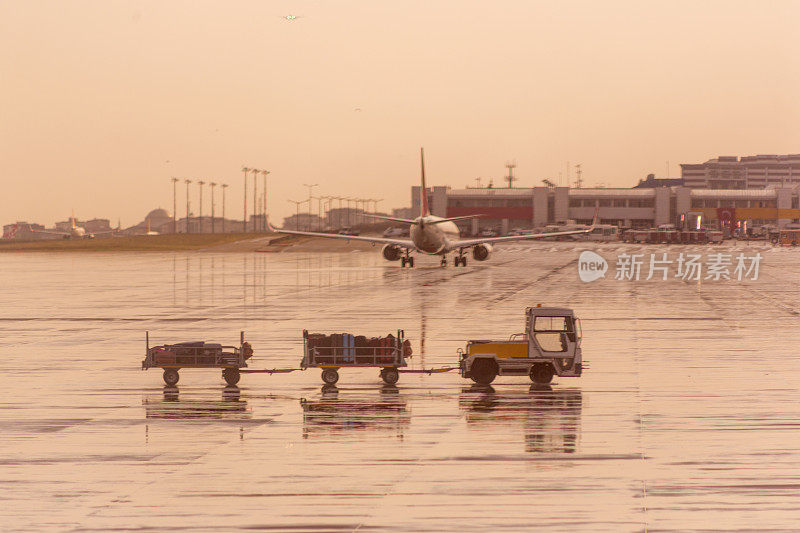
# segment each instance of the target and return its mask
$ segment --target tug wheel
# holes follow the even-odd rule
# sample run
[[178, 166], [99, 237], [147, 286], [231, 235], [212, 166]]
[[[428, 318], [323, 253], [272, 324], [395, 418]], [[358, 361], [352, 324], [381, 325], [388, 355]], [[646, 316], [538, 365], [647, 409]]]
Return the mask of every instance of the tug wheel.
[[227, 384], [232, 386], [237, 384], [240, 379], [240, 375], [239, 369], [235, 368], [225, 368], [222, 373], [222, 375]]
[[171, 368], [165, 368], [163, 374], [163, 378], [166, 385], [173, 387], [178, 383], [179, 379], [179, 374], [177, 369]]
[[329, 385], [332, 385], [338, 382], [339, 376], [337, 369], [331, 368], [325, 368], [322, 372], [322, 378], [323, 382]]
[[396, 384], [399, 379], [399, 373], [397, 369], [393, 368], [384, 368], [381, 372], [380, 376], [385, 383], [391, 385]]
[[532, 366], [530, 372], [530, 379], [537, 384], [547, 384], [551, 382], [555, 372], [553, 366], [547, 363], [537, 363]]
[[474, 362], [470, 371], [471, 379], [475, 382], [482, 385], [487, 385], [494, 381], [497, 375], [497, 365], [495, 361], [488, 359], [479, 359]]

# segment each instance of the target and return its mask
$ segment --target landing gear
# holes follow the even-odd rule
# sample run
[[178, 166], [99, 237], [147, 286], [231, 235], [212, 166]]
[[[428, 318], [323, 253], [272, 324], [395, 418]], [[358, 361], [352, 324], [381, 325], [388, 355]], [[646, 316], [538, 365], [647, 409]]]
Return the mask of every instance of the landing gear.
[[454, 258], [454, 265], [455, 267], [462, 266], [466, 267], [467, 263], [467, 258], [464, 256], [457, 256], [455, 257]]
[[401, 258], [401, 267], [405, 267], [407, 265], [411, 268], [415, 267], [414, 266], [414, 258], [410, 256], [406, 256]]
[[444, 267], [447, 265], [447, 261], [446, 256], [443, 256], [441, 260], [441, 266]]

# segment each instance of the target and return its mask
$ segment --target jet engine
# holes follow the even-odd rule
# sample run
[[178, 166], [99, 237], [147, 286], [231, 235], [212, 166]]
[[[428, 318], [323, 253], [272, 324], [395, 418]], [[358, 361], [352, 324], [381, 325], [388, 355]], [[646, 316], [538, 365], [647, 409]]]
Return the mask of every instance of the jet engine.
[[484, 261], [488, 259], [492, 251], [492, 245], [485, 243], [474, 246], [472, 250], [473, 258], [478, 261]]
[[398, 246], [391, 244], [385, 244], [382, 249], [382, 254], [385, 259], [389, 261], [396, 261], [400, 259], [403, 253], [402, 249]]

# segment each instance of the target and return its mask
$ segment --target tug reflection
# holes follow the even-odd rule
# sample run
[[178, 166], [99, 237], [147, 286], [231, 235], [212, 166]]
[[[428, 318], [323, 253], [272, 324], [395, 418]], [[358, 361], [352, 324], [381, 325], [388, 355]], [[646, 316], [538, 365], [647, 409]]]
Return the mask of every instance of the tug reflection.
[[522, 422], [524, 426], [526, 452], [536, 453], [569, 454], [576, 453], [580, 434], [582, 403], [582, 393], [580, 389], [553, 389], [549, 386], [533, 385], [527, 392], [518, 392], [504, 391], [499, 393], [491, 386], [475, 385], [462, 389], [459, 399], [460, 408], [466, 412], [467, 424], [482, 425], [496, 424], [506, 426], [512, 423]]
[[239, 386], [229, 386], [224, 388], [220, 399], [212, 399], [187, 395], [180, 395], [178, 387], [171, 387], [165, 386], [163, 392], [163, 396], [150, 395], [144, 397], [142, 402], [145, 407], [145, 416], [149, 419], [215, 419], [236, 420], [249, 419], [253, 416], [246, 400], [242, 400]]
[[402, 440], [404, 432], [410, 425], [411, 414], [406, 401], [395, 385], [384, 385], [377, 396], [374, 392], [348, 390], [341, 393], [335, 385], [322, 386], [320, 398], [316, 399], [301, 398], [300, 403], [303, 410], [303, 438], [318, 436], [328, 436], [355, 431], [367, 431], [378, 434], [382, 433], [391, 434]]

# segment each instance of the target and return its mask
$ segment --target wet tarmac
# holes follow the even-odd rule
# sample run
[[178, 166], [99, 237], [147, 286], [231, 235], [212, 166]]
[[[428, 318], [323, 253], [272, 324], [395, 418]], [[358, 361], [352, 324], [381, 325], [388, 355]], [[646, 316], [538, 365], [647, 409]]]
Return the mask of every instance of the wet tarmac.
[[[800, 522], [800, 349], [800, 250], [744, 243], [697, 247], [531, 243], [500, 247], [488, 262], [441, 268], [435, 258], [422, 258], [412, 270], [382, 260], [376, 250], [333, 254], [195, 254], [2, 254], [0, 354], [4, 367], [0, 422], [0, 527], [3, 531], [216, 530], [323, 531], [521, 531], [797, 530]], [[453, 373], [437, 375], [403, 374], [396, 386], [383, 385], [376, 370], [342, 370], [338, 386], [323, 388], [318, 369], [281, 375], [244, 375], [238, 387], [226, 387], [216, 370], [183, 370], [178, 388], [165, 388], [158, 370], [141, 371], [147, 329], [154, 344], [193, 339], [235, 344], [242, 329], [256, 350], [250, 368], [296, 367], [301, 359], [301, 330], [355, 331], [377, 336], [402, 328], [414, 346], [413, 368], [454, 365], [457, 351], [469, 338], [504, 338], [523, 329], [523, 308], [537, 304], [571, 306], [582, 319], [584, 356], [589, 368], [581, 378], [556, 378], [550, 387], [533, 387], [527, 378], [500, 377], [489, 387], [479, 387]], [[614, 261], [622, 252], [677, 255], [681, 252], [763, 254], [758, 280], [614, 280]], [[611, 263], [605, 279], [583, 284], [576, 273], [579, 252], [591, 247]]]

